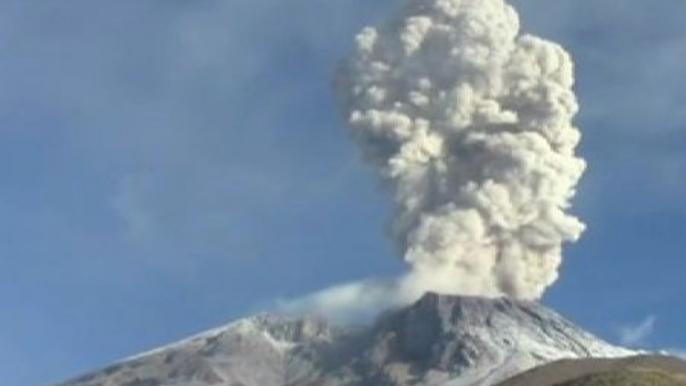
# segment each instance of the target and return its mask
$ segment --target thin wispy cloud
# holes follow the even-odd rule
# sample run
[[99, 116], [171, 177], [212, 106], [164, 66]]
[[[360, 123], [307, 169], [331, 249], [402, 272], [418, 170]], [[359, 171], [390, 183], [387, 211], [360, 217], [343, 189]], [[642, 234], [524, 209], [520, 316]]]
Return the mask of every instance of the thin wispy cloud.
[[657, 319], [656, 315], [650, 315], [643, 320], [636, 324], [625, 326], [619, 329], [618, 334], [619, 332], [620, 343], [625, 346], [632, 347], [642, 346], [647, 344], [654, 332]]

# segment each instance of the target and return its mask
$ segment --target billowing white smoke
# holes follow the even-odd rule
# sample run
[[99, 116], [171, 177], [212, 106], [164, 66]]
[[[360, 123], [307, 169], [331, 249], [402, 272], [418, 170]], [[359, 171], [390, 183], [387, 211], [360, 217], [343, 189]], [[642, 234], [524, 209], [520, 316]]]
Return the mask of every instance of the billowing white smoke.
[[427, 291], [488, 296], [504, 295], [529, 299], [537, 298], [556, 280], [563, 242], [577, 240], [585, 226], [566, 211], [586, 164], [574, 154], [581, 135], [571, 122], [578, 109], [573, 90], [573, 65], [568, 54], [556, 44], [528, 35], [520, 35], [518, 14], [502, 0], [413, 0], [400, 12], [381, 26], [365, 28], [357, 37], [354, 54], [345, 62], [336, 77], [336, 91], [366, 161], [376, 169], [393, 193], [396, 205], [390, 231], [411, 271], [398, 285], [401, 298], [413, 299]]

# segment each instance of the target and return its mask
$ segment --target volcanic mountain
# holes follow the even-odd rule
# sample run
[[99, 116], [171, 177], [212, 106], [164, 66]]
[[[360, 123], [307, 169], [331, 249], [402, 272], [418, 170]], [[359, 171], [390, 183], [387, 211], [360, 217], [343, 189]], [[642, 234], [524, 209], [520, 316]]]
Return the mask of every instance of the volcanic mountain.
[[296, 317], [271, 314], [263, 314], [239, 320], [226, 326], [211, 330], [181, 341], [125, 360], [109, 367], [58, 385], [63, 386], [402, 386], [483, 386], [492, 385], [530, 369], [563, 359], [602, 358], [617, 358], [633, 356], [637, 353], [605, 342], [573, 324], [555, 312], [537, 303], [503, 298], [492, 299], [475, 297], [447, 296], [429, 293], [409, 307], [387, 312], [369, 327], [340, 327], [322, 318], [310, 316]]

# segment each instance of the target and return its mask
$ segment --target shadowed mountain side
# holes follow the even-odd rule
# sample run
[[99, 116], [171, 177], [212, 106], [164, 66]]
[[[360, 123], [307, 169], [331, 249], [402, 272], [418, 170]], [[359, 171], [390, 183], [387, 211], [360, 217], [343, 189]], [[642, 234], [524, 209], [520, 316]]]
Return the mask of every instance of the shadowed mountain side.
[[[600, 380], [604, 379], [608, 381], [612, 379], [616, 381], [621, 374], [636, 375], [636, 372], [656, 370], [669, 374], [677, 374], [686, 375], [686, 361], [674, 357], [654, 355], [644, 355], [632, 357], [615, 359], [596, 359], [592, 358], [580, 359], [570, 359], [562, 360], [527, 371], [501, 383], [497, 386], [557, 386], [561, 385], [570, 386], [576, 386], [587, 385], [583, 382], [589, 381], [588, 385], [601, 385]], [[657, 379], [644, 373], [643, 379]], [[605, 376], [593, 378], [589, 375], [605, 374]], [[604, 383], [610, 385], [624, 385], [624, 383], [611, 383]], [[682, 378], [680, 385], [686, 385]], [[652, 383], [657, 386], [662, 383]]]

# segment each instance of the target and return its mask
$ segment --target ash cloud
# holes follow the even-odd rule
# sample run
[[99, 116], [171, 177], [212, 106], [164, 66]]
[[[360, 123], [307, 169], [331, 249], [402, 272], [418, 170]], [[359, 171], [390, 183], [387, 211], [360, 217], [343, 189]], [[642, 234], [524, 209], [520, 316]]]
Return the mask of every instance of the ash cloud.
[[520, 32], [518, 13], [502, 0], [411, 0], [403, 9], [376, 27], [366, 27], [357, 36], [353, 54], [341, 65], [334, 82], [338, 100], [365, 161], [379, 174], [392, 196], [395, 206], [389, 231], [403, 260], [411, 270], [398, 281], [395, 293], [389, 303], [414, 300], [426, 291], [459, 294], [537, 299], [557, 279], [563, 243], [577, 241], [586, 226], [568, 211], [576, 186], [585, 169], [585, 162], [574, 153], [581, 136], [572, 121], [579, 108], [573, 89], [573, 62], [565, 50], [555, 43]]

